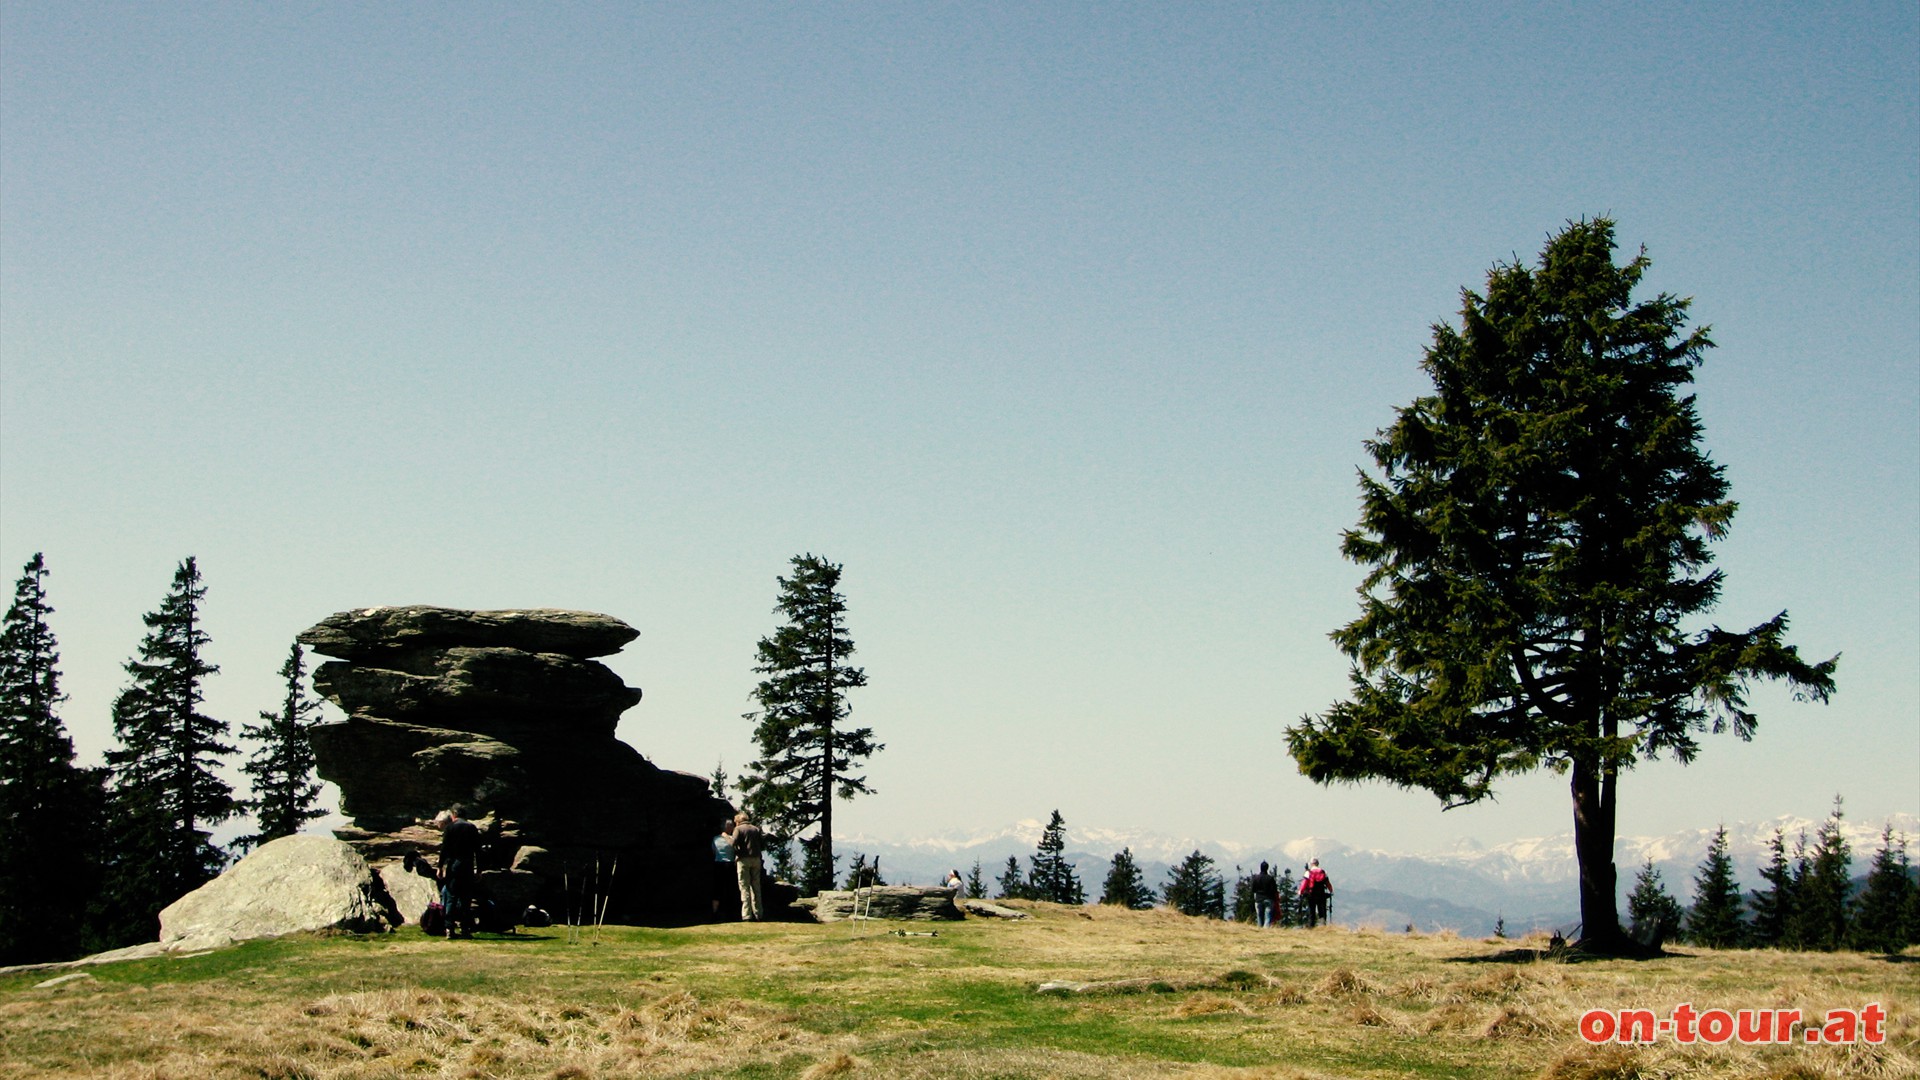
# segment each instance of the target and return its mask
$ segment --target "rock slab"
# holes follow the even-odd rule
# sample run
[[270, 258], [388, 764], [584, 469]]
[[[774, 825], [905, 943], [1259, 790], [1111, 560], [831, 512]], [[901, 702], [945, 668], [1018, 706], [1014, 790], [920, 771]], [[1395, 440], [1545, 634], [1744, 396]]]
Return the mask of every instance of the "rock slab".
[[381, 606], [336, 613], [299, 636], [301, 641], [322, 654], [352, 661], [370, 660], [425, 648], [502, 646], [531, 652], [547, 652], [583, 659], [613, 654], [639, 636], [638, 631], [619, 619], [597, 613], [560, 609], [530, 609], [479, 611], [422, 605]]
[[856, 891], [827, 890], [819, 893], [810, 906], [814, 920], [823, 923], [832, 923], [855, 917], [899, 921], [948, 921], [964, 919], [964, 914], [954, 902], [954, 891], [945, 887], [923, 886], [883, 886]]
[[305, 931], [337, 929], [363, 933], [383, 931], [400, 922], [384, 890], [364, 860], [347, 844], [327, 837], [296, 835], [270, 841], [255, 850], [219, 877], [174, 902], [160, 912], [160, 945], [170, 953], [217, 947], [239, 941]]

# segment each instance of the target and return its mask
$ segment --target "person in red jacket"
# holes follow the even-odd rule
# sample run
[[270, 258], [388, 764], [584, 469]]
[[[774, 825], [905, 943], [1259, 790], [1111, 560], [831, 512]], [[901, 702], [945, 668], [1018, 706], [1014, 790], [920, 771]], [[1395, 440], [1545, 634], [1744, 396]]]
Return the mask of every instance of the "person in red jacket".
[[1319, 861], [1316, 857], [1308, 863], [1306, 875], [1302, 878], [1299, 888], [1299, 895], [1305, 901], [1308, 927], [1312, 928], [1323, 922], [1327, 921], [1333, 889], [1329, 876], [1320, 867]]

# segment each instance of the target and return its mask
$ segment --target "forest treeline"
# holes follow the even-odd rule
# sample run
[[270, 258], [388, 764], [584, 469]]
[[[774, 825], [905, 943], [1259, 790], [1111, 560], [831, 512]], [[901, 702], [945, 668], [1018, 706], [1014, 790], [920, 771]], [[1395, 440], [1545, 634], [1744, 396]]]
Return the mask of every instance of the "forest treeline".
[[[1771, 948], [1808, 951], [1851, 950], [1896, 953], [1920, 941], [1920, 887], [1907, 851], [1908, 839], [1887, 826], [1863, 878], [1853, 875], [1853, 853], [1842, 829], [1844, 816], [1838, 799], [1833, 810], [1810, 838], [1803, 833], [1789, 846], [1783, 830], [1775, 830], [1759, 888], [1743, 890], [1730, 855], [1726, 828], [1718, 829], [1695, 874], [1691, 905], [1683, 905], [1669, 891], [1651, 860], [1642, 866], [1628, 900], [1629, 934], [1646, 945], [1674, 942], [1713, 948]], [[1255, 923], [1253, 876], [1235, 865], [1232, 882], [1213, 858], [1196, 849], [1171, 868], [1158, 888], [1148, 884], [1130, 848], [1112, 855], [1098, 902], [1143, 910], [1163, 905], [1190, 916]], [[978, 860], [963, 877], [966, 897], [1039, 900], [1065, 904], [1086, 903], [1086, 893], [1066, 852], [1066, 827], [1056, 808], [1024, 870], [1017, 856], [1010, 856], [990, 889]], [[1285, 927], [1308, 926], [1307, 907], [1291, 869], [1277, 869], [1278, 893], [1273, 924]], [[845, 885], [883, 884], [858, 852]], [[1506, 937], [1503, 920], [1495, 936]]]
[[[283, 701], [237, 732], [253, 749], [239, 766], [252, 791], [242, 797], [219, 771], [238, 751], [230, 724], [202, 712], [205, 682], [219, 670], [203, 658], [209, 640], [201, 617], [206, 588], [192, 556], [180, 563], [160, 607], [144, 616], [146, 633], [124, 668], [129, 680], [111, 704], [115, 743], [101, 768], [80, 767], [62, 718], [58, 643], [51, 628], [45, 557], [37, 552], [23, 570], [0, 632], [0, 965], [55, 960], [157, 939], [159, 910], [218, 875], [235, 856], [323, 815], [306, 729], [319, 714], [319, 704], [306, 693], [303, 650], [293, 645], [280, 671], [286, 690]], [[251, 817], [255, 829], [223, 847], [212, 842], [212, 829], [241, 816]]]

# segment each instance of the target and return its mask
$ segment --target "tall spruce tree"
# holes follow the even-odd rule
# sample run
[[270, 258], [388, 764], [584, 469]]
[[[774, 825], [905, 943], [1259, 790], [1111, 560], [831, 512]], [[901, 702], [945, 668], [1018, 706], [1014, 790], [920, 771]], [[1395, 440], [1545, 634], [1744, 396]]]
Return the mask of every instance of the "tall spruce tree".
[[1151, 909], [1155, 903], [1154, 893], [1147, 885], [1141, 870], [1129, 847], [1112, 856], [1103, 886], [1099, 903], [1116, 905], [1136, 910]]
[[1033, 898], [1061, 904], [1085, 904], [1084, 889], [1071, 862], [1064, 856], [1065, 840], [1064, 819], [1056, 808], [1037, 845], [1036, 853], [1030, 857], [1029, 890]]
[[322, 786], [315, 777], [315, 759], [307, 731], [319, 720], [320, 703], [308, 696], [304, 684], [304, 655], [301, 646], [295, 642], [279, 673], [285, 685], [285, 695], [278, 711], [260, 711], [260, 724], [243, 725], [241, 735], [256, 742], [255, 750], [242, 770], [251, 780], [253, 795], [243, 804], [257, 822], [258, 830], [235, 841], [242, 851], [299, 831], [307, 822], [325, 816], [327, 811], [316, 806]]
[[1628, 906], [1631, 931], [1635, 939], [1645, 945], [1656, 946], [1674, 937], [1680, 928], [1684, 914], [1683, 908], [1666, 890], [1660, 873], [1649, 858], [1637, 874], [1634, 888], [1628, 899]]
[[1196, 849], [1171, 870], [1161, 892], [1167, 905], [1187, 915], [1224, 919], [1226, 915], [1224, 881], [1211, 858]]
[[159, 909], [218, 875], [228, 856], [210, 841], [210, 828], [234, 816], [240, 808], [230, 786], [216, 771], [221, 756], [233, 753], [226, 723], [201, 713], [204, 681], [219, 670], [201, 656], [209, 640], [202, 624], [201, 607], [205, 592], [194, 557], [178, 566], [169, 592], [158, 610], [143, 617], [148, 630], [136, 657], [124, 666], [132, 681], [113, 702], [112, 717], [120, 748], [108, 751], [110, 825], [105, 884], [98, 922], [106, 935], [126, 943], [156, 938]]
[[1795, 906], [1786, 928], [1786, 940], [1792, 948], [1813, 951], [1834, 951], [1847, 945], [1851, 884], [1851, 850], [1842, 828], [1843, 816], [1841, 799], [1837, 798], [1829, 816], [1818, 828], [1811, 848], [1802, 847], [1796, 854], [1794, 877]]
[[1920, 915], [1920, 889], [1916, 889], [1907, 852], [1907, 841], [1905, 835], [1895, 836], [1890, 823], [1884, 827], [1880, 847], [1876, 852], [1863, 889], [1857, 899], [1851, 919], [1850, 945], [1859, 950], [1896, 954], [1914, 942], [1915, 921]]
[[753, 734], [759, 755], [738, 783], [750, 813], [777, 837], [796, 837], [809, 827], [818, 830], [807, 838], [803, 888], [810, 893], [832, 886], [835, 857], [833, 850], [833, 802], [871, 791], [864, 776], [856, 772], [870, 755], [881, 750], [870, 728], [849, 728], [846, 691], [868, 684], [862, 669], [848, 665], [855, 648], [845, 625], [846, 603], [838, 588], [843, 567], [811, 554], [792, 557], [793, 575], [777, 579], [781, 590], [775, 610], [786, 617], [786, 624], [758, 642], [756, 672], [764, 677], [753, 692], [760, 709], [745, 716], [756, 724]]
[[1768, 948], [1787, 947], [1788, 926], [1794, 918], [1795, 904], [1793, 872], [1786, 855], [1783, 830], [1776, 829], [1768, 845], [1769, 861], [1758, 871], [1766, 888], [1751, 892], [1752, 921], [1750, 927], [1751, 942], [1757, 947]]
[[1686, 387], [1711, 341], [1703, 328], [1684, 333], [1689, 301], [1665, 294], [1636, 302], [1632, 295], [1651, 264], [1644, 253], [1616, 265], [1613, 222], [1600, 218], [1572, 223], [1548, 241], [1537, 267], [1505, 263], [1488, 273], [1485, 296], [1464, 290], [1460, 328], [1437, 324], [1422, 364], [1435, 390], [1407, 405], [1367, 448], [1381, 473], [1361, 476], [1363, 518], [1344, 538], [1343, 554], [1366, 568], [1359, 617], [1331, 635], [1351, 661], [1351, 697], [1288, 730], [1290, 750], [1304, 773], [1321, 783], [1375, 779], [1428, 790], [1451, 808], [1488, 798], [1498, 777], [1549, 767], [1569, 773], [1584, 948], [1596, 953], [1636, 951], [1619, 929], [1614, 858], [1620, 775], [1643, 757], [1695, 758], [1701, 732], [1729, 730], [1750, 739], [1758, 722], [1745, 697], [1754, 680], [1782, 680], [1804, 698], [1827, 700], [1837, 659], [1808, 664], [1786, 640], [1786, 613], [1745, 631], [1688, 628], [1719, 599], [1722, 582], [1707, 545], [1726, 533], [1735, 511], [1722, 470], [1703, 452], [1701, 420]]
[[99, 773], [76, 766], [73, 744], [57, 711], [66, 696], [60, 691], [58, 643], [47, 618], [54, 610], [47, 600], [45, 558], [37, 552], [24, 568], [0, 631], [0, 965], [69, 959], [83, 950], [83, 913], [97, 883], [102, 791]]
[[983, 877], [983, 869], [980, 861], [977, 857], [966, 876], [966, 897], [972, 899], [985, 899], [987, 895], [986, 887]]
[[1687, 917], [1687, 938], [1692, 944], [1716, 948], [1732, 948], [1744, 943], [1748, 934], [1744, 912], [1745, 906], [1729, 852], [1727, 831], [1723, 825], [1718, 829], [1695, 878], [1694, 903]]
[[1004, 868], [996, 883], [998, 890], [997, 897], [1001, 899], [1032, 899], [1030, 887], [1021, 869], [1018, 857], [1010, 855]]

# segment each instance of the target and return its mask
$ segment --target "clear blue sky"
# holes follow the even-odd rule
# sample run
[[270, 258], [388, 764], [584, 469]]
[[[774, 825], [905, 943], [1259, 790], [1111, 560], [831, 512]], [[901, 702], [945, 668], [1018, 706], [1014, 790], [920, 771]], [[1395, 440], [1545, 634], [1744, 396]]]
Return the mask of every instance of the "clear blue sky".
[[1252, 841], [1315, 834], [1401, 849], [1565, 831], [1571, 817], [1560, 777], [1509, 783], [1499, 805], [1446, 813], [1426, 794], [1310, 785], [1283, 754], [1283, 727], [1343, 693], [1345, 664], [1325, 635], [1353, 615], [1359, 570], [1337, 556], [1367, 438], [1420, 391], [1419, 350], [1496, 260], [1531, 256], [1567, 218], [1605, 213], [1655, 260], [1650, 286], [1690, 296], [1718, 342], [1696, 385], [1711, 447], [1743, 507], [1717, 557], [1730, 582], [1716, 621], [1744, 628], [1789, 608], [1796, 642], [1815, 657], [1844, 652], [1836, 700], [1822, 708], [1762, 690], [1758, 741], [1711, 740], [1694, 767], [1644, 766], [1625, 783], [1621, 828], [1630, 834], [1825, 810], [1837, 791], [1857, 818], [1920, 808], [1920, 7], [1882, 4], [478, 5], [9, 4], [0, 22], [0, 572], [45, 551], [70, 700], [63, 715], [89, 761], [110, 744], [109, 702], [179, 559], [198, 556], [208, 585], [209, 711], [238, 725], [277, 701], [276, 671], [292, 635], [333, 611], [378, 603], [580, 607], [619, 615], [644, 633], [613, 665], [646, 695], [620, 733], [659, 763], [698, 773], [747, 760], [753, 642], [774, 627], [775, 578], [800, 551], [844, 562], [851, 628], [872, 684], [853, 703], [887, 746], [842, 828], [896, 837], [1037, 817]]

